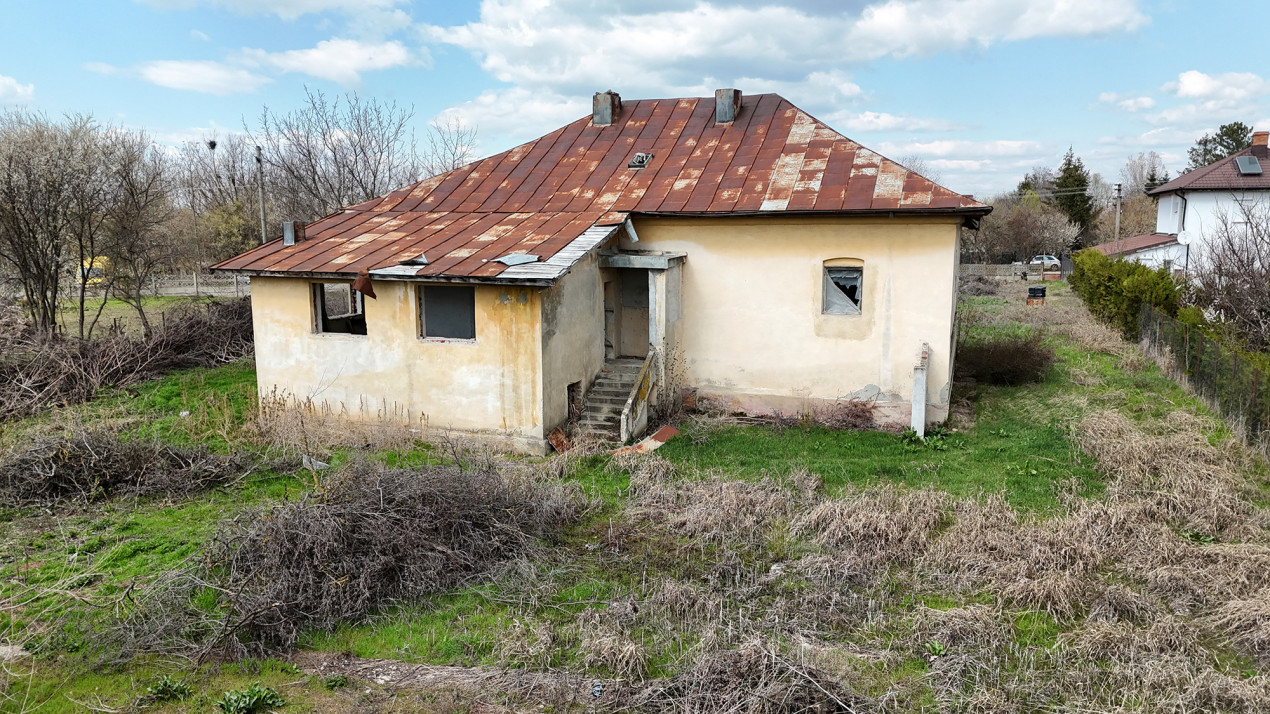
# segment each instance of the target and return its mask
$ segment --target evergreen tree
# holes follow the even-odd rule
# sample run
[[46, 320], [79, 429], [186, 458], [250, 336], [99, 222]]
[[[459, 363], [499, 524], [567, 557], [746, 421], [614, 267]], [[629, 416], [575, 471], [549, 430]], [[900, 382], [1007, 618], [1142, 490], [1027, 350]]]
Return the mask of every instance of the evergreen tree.
[[1054, 194], [1049, 201], [1081, 230], [1072, 249], [1078, 249], [1086, 246], [1090, 230], [1098, 216], [1092, 198], [1089, 194], [1090, 176], [1081, 159], [1075, 156], [1073, 151], [1070, 147], [1060, 167], [1058, 176], [1054, 183]]
[[1189, 163], [1184, 173], [1200, 168], [1245, 149], [1251, 145], [1252, 128], [1241, 122], [1232, 122], [1221, 125], [1214, 134], [1204, 134], [1188, 152]]
[[1169, 172], [1165, 169], [1162, 174], [1154, 166], [1149, 172], [1143, 184], [1143, 192], [1148, 193], [1152, 190], [1170, 181]]

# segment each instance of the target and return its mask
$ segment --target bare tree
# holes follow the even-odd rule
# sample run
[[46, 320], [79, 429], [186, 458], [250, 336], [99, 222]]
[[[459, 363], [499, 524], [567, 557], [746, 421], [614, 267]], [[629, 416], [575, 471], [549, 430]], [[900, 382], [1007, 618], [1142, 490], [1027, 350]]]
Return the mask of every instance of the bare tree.
[[913, 153], [904, 156], [897, 162], [910, 171], [918, 174], [926, 178], [935, 183], [941, 182], [941, 173], [936, 169], [920, 154]]
[[301, 109], [280, 115], [264, 107], [256, 131], [247, 130], [253, 142], [263, 146], [270, 174], [269, 185], [288, 219], [312, 220], [345, 206], [366, 201], [418, 180], [424, 169], [410, 125], [414, 110], [350, 94], [330, 100], [320, 91], [306, 90], [307, 102]]
[[423, 159], [424, 174], [421, 178], [437, 175], [466, 165], [474, 159], [474, 153], [477, 136], [477, 128], [463, 123], [460, 118], [454, 115], [447, 115], [433, 120], [429, 126], [428, 137], [428, 150]]
[[108, 211], [108, 253], [115, 276], [114, 294], [136, 310], [146, 336], [152, 335], [152, 327], [146, 315], [143, 296], [144, 288], [152, 282], [167, 264], [173, 247], [166, 226], [173, 216], [169, 160], [164, 150], [153, 143], [145, 132], [118, 131], [111, 134], [112, 152], [112, 168], [116, 191]]
[[1134, 197], [1142, 194], [1154, 177], [1166, 176], [1167, 172], [1162, 159], [1158, 153], [1152, 151], [1141, 152], [1136, 155], [1130, 155], [1120, 173], [1125, 197]]
[[82, 181], [93, 171], [91, 154], [83, 146], [84, 136], [94, 130], [90, 117], [68, 117], [66, 125], [60, 125], [41, 114], [15, 111], [0, 115], [0, 259], [9, 264], [20, 281], [28, 313], [36, 330], [51, 334], [57, 330], [58, 309], [70, 251], [68, 237], [77, 234], [82, 216]]
[[1237, 209], [1229, 213], [1218, 213], [1216, 228], [1204, 232], [1204, 251], [1192, 257], [1191, 266], [1197, 277], [1197, 302], [1219, 321], [1233, 328], [1253, 351], [1270, 349], [1270, 205], [1264, 200], [1239, 203]]
[[994, 207], [994, 211], [983, 219], [980, 230], [976, 232], [963, 232], [963, 239], [970, 239], [964, 247], [971, 259], [983, 262], [999, 262], [1026, 261], [1038, 254], [1062, 255], [1068, 252], [1079, 234], [1079, 228], [1060, 211], [1042, 200], [1033, 192], [1028, 191], [1021, 196], [1017, 194], [1006, 194], [989, 200]]
[[[226, 259], [252, 247], [260, 239], [258, 173], [253, 144], [243, 135], [231, 134], [223, 137], [211, 135], [199, 141], [186, 142], [174, 167], [182, 211], [188, 213], [181, 222], [186, 238], [179, 247], [186, 263], [200, 270], [204, 261]], [[280, 210], [267, 200], [267, 214], [270, 218], [269, 236], [281, 231]]]

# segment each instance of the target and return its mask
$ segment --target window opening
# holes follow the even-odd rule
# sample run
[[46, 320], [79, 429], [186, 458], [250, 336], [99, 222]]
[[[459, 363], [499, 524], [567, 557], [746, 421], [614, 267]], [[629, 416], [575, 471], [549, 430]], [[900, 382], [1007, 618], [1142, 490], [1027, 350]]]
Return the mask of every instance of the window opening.
[[471, 340], [475, 340], [474, 299], [474, 286], [420, 286], [418, 293], [420, 304], [420, 334], [426, 338], [437, 338]]
[[317, 332], [328, 333], [366, 335], [367, 331], [362, 294], [352, 289], [352, 283], [314, 283], [313, 288]]
[[827, 314], [841, 314], [856, 315], [861, 314], [862, 304], [862, 268], [856, 267], [825, 267], [824, 284], [824, 301], [823, 312]]

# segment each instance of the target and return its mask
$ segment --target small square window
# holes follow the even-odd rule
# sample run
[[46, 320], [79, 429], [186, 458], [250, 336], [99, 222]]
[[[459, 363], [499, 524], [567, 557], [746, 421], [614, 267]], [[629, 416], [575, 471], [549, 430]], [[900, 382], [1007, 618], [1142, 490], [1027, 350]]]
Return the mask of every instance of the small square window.
[[823, 314], [860, 315], [862, 310], [862, 267], [825, 267], [823, 284]]
[[316, 283], [312, 284], [315, 315], [315, 332], [328, 333], [366, 335], [367, 331], [362, 293], [352, 290], [352, 283], [337, 282], [333, 283]]
[[475, 340], [474, 297], [474, 286], [422, 286], [417, 290], [420, 306], [420, 335], [426, 338], [469, 340]]

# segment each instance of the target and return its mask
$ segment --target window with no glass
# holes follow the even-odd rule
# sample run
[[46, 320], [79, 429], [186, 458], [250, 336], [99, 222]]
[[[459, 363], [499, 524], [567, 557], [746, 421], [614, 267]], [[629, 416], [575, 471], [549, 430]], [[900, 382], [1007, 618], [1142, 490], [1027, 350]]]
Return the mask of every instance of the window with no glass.
[[475, 340], [474, 297], [474, 286], [421, 286], [418, 290], [420, 325], [420, 335], [426, 338], [468, 340]]
[[860, 315], [862, 308], [862, 281], [863, 269], [859, 267], [826, 267], [824, 271], [823, 286], [823, 314]]
[[367, 331], [362, 294], [352, 289], [352, 283], [340, 282], [312, 284], [315, 315], [315, 332], [328, 333], [366, 335]]

